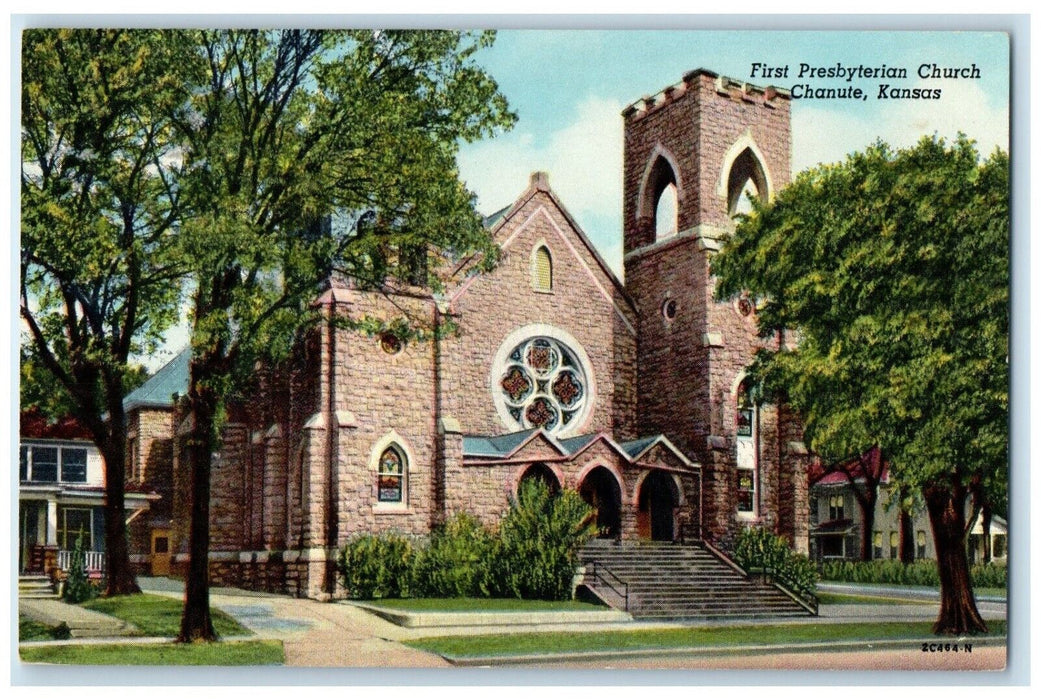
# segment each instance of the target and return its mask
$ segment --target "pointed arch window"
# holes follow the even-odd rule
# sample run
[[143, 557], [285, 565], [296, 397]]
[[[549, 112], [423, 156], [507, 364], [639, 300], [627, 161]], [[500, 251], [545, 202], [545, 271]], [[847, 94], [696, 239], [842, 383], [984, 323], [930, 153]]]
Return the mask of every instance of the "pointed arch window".
[[407, 474], [407, 460], [403, 451], [394, 444], [384, 449], [380, 456], [378, 466], [377, 485], [378, 499], [379, 503], [395, 503], [399, 504], [404, 502]]
[[532, 286], [535, 291], [546, 292], [552, 291], [553, 287], [553, 273], [552, 258], [547, 246], [541, 244], [534, 252], [532, 259]]
[[757, 408], [751, 394], [751, 387], [747, 381], [742, 381], [737, 390], [736, 438], [737, 510], [739, 516], [750, 518], [756, 515], [758, 480], [758, 438], [756, 422]]

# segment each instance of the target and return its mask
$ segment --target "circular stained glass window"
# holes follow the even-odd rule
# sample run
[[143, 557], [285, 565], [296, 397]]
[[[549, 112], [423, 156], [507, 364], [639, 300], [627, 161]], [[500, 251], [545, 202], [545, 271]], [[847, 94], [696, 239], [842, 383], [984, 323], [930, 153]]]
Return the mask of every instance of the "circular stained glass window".
[[551, 432], [560, 432], [574, 426], [575, 421], [583, 414], [587, 397], [587, 382], [585, 373], [574, 352], [558, 340], [546, 337], [536, 337], [527, 340], [514, 347], [508, 356], [498, 384], [506, 410], [520, 428], [543, 428]]

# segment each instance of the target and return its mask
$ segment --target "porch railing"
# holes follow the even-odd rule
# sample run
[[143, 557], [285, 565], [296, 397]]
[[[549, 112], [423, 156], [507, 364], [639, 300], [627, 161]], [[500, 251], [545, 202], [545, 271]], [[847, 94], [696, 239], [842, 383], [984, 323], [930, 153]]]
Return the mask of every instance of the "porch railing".
[[[89, 572], [103, 572], [105, 560], [104, 552], [92, 551], [83, 551], [85, 570]], [[64, 571], [69, 571], [71, 567], [72, 559], [74, 552], [69, 550], [60, 550], [58, 554], [58, 567]]]

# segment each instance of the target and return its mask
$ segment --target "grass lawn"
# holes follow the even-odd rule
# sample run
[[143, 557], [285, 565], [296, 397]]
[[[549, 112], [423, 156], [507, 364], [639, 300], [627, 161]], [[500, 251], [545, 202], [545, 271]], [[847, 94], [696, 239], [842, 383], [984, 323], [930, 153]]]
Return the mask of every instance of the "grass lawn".
[[465, 611], [476, 612], [499, 611], [522, 612], [572, 611], [601, 611], [607, 609], [603, 606], [577, 601], [558, 601], [524, 600], [513, 598], [497, 599], [475, 598], [416, 598], [412, 599], [384, 599], [357, 601], [396, 610], [419, 612], [456, 612]]
[[[932, 621], [917, 622], [825, 624], [818, 623], [765, 626], [748, 626], [697, 628], [673, 628], [648, 630], [506, 634], [420, 638], [405, 643], [417, 648], [454, 657], [562, 653], [592, 651], [660, 649], [708, 646], [727, 647], [752, 644], [784, 644], [886, 639], [931, 640]], [[987, 621], [991, 635], [1006, 635], [1005, 621]]]
[[19, 633], [18, 637], [19, 641], [47, 641], [55, 639], [54, 628], [31, 619], [19, 614]]
[[938, 600], [930, 600], [926, 598], [914, 599], [867, 595], [856, 595], [827, 592], [818, 592], [817, 597], [820, 604], [861, 604], [884, 605], [913, 605], [918, 604], [922, 605], [937, 604]]
[[[183, 602], [168, 597], [146, 594], [134, 594], [132, 595], [96, 599], [83, 603], [83, 607], [112, 616], [130, 623], [137, 627], [142, 636], [175, 637], [179, 634]], [[237, 623], [234, 619], [216, 609], [211, 608], [211, 614], [216, 632], [222, 637], [248, 635], [252, 633]]]
[[83, 645], [60, 645], [19, 649], [22, 662], [82, 665], [173, 665], [218, 666], [277, 665], [284, 664], [284, 654], [281, 641], [273, 640], [189, 644], [139, 644]]

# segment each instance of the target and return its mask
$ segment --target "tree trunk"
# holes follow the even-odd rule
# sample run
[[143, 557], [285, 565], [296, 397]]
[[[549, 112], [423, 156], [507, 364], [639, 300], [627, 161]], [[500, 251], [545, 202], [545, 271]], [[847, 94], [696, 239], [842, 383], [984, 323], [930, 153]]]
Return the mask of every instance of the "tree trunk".
[[218, 398], [215, 392], [198, 381], [206, 375], [205, 362], [192, 360], [191, 377], [187, 400], [189, 413], [194, 422], [190, 435], [188, 455], [191, 465], [190, 497], [191, 501], [189, 544], [189, 563], [186, 581], [185, 601], [178, 642], [214, 641], [217, 637], [212, 622], [209, 604], [209, 585], [208, 572], [210, 482], [212, 464], [212, 455], [216, 442], [214, 435], [214, 423], [217, 413]]
[[131, 568], [127, 535], [124, 487], [125, 475], [125, 440], [112, 439], [103, 449], [106, 471], [105, 500], [104, 515], [105, 521], [106, 585], [105, 596], [127, 595], [141, 592]]
[[861, 511], [861, 521], [862, 525], [861, 536], [861, 561], [871, 561], [873, 558], [873, 528], [875, 516], [875, 507], [877, 496], [874, 498], [865, 497], [863, 500], [858, 499], [858, 505]]
[[913, 527], [913, 521], [910, 513], [901, 508], [900, 513], [900, 559], [903, 564], [907, 565], [913, 563], [915, 559], [915, 544]]
[[130, 564], [125, 505], [126, 453], [127, 444], [125, 415], [122, 404], [122, 379], [106, 380], [109, 419], [105, 427], [107, 434], [106, 439], [99, 446], [105, 462], [105, 500], [104, 515], [105, 523], [106, 585], [105, 596], [127, 595], [141, 592]]
[[927, 488], [924, 493], [937, 552], [937, 562], [941, 586], [941, 604], [939, 616], [933, 628], [935, 634], [961, 635], [987, 632], [987, 627], [977, 609], [973, 593], [966, 548], [965, 519], [965, 489], [961, 486], [941, 483]]

